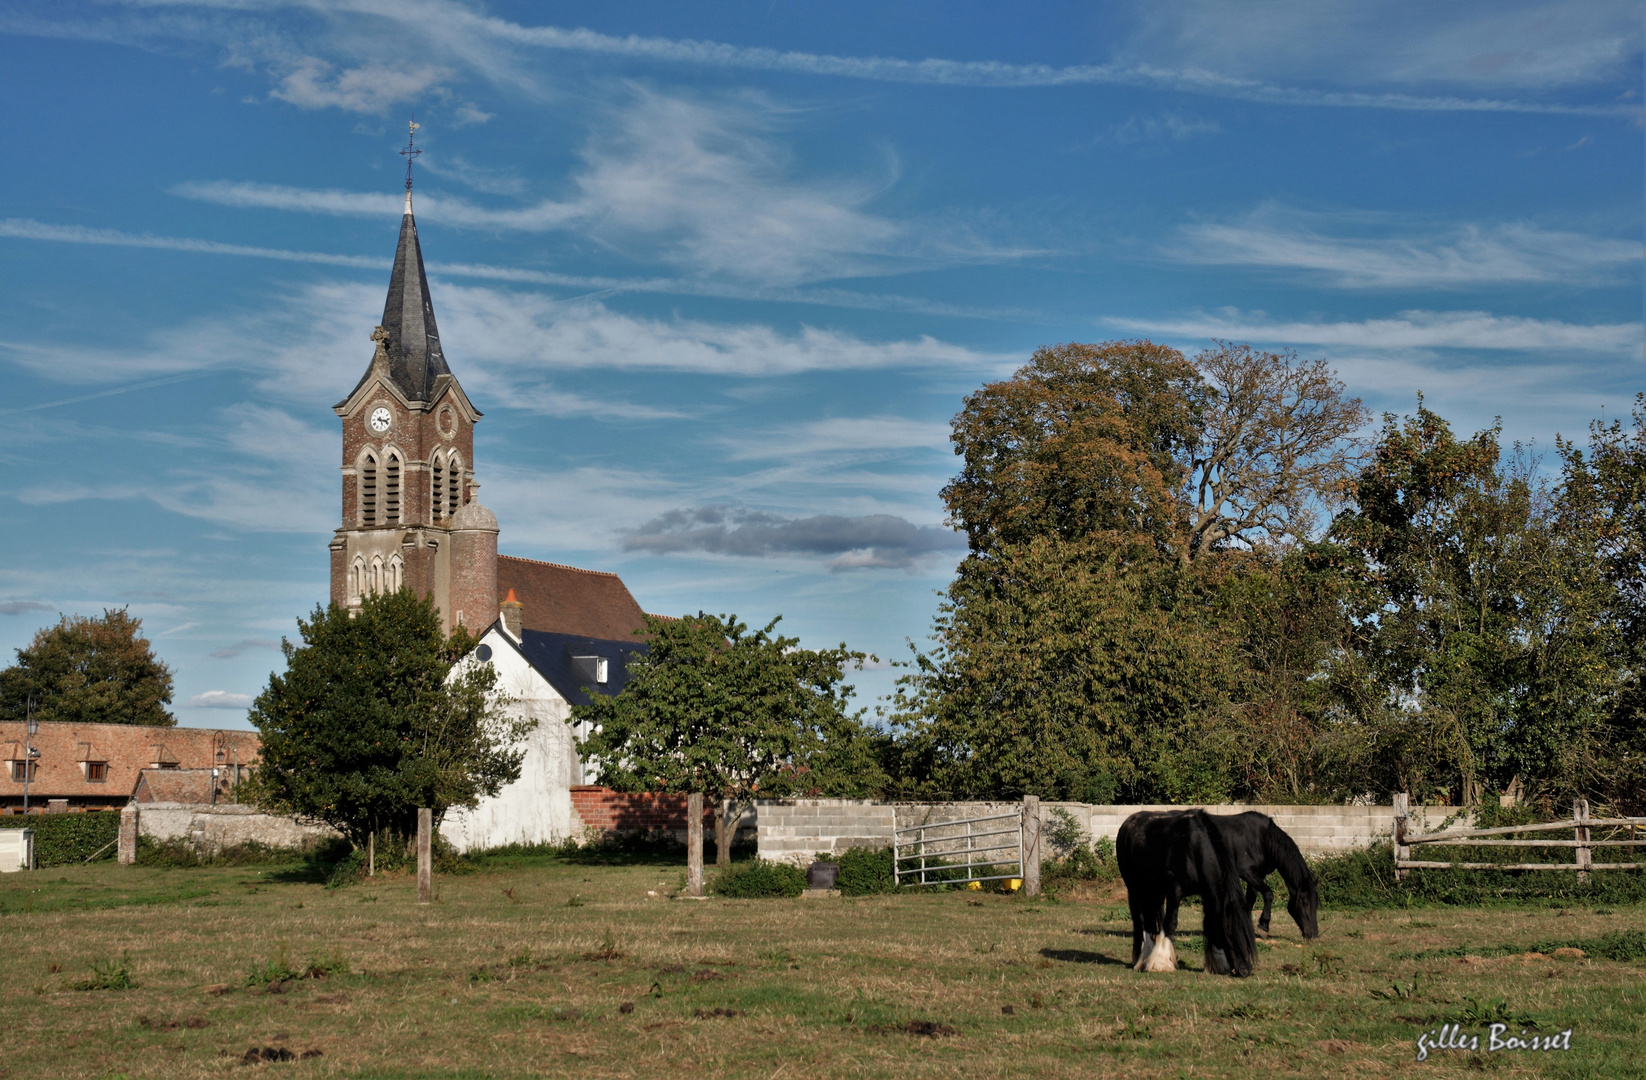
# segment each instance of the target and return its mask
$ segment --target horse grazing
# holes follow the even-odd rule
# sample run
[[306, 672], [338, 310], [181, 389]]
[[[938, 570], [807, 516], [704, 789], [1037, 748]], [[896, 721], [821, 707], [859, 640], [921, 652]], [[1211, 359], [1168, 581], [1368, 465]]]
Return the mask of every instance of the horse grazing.
[[1263, 896], [1263, 909], [1257, 926], [1266, 934], [1270, 927], [1273, 892], [1265, 879], [1278, 870], [1286, 884], [1288, 895], [1288, 910], [1306, 940], [1319, 937], [1317, 918], [1318, 891], [1315, 879], [1295, 842], [1266, 815], [1251, 811], [1233, 815], [1213, 815], [1212, 820], [1221, 832], [1244, 882], [1246, 908], [1249, 913], [1259, 893]]
[[1122, 825], [1117, 836], [1117, 861], [1128, 890], [1133, 927], [1132, 965], [1139, 970], [1161, 970], [1164, 965], [1148, 963], [1161, 948], [1171, 949], [1178, 907], [1184, 895], [1200, 895], [1204, 911], [1205, 970], [1245, 978], [1255, 967], [1256, 943], [1247, 904], [1241, 890], [1241, 877], [1226, 840], [1211, 816], [1201, 810], [1133, 813]]

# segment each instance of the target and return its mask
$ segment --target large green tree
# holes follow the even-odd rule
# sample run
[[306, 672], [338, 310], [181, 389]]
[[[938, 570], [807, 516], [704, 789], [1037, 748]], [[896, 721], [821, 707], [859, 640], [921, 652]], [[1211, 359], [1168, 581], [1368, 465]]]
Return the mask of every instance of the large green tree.
[[[877, 767], [872, 735], [847, 708], [853, 689], [843, 682], [846, 668], [866, 660], [866, 654], [841, 647], [816, 650], [800, 648], [798, 640], [774, 633], [778, 619], [753, 632], [733, 616], [698, 614], [675, 619], [646, 616], [647, 651], [629, 659], [627, 682], [617, 696], [598, 696], [573, 710], [575, 719], [592, 724], [593, 732], [582, 745], [583, 754], [597, 763], [601, 782], [619, 791], [698, 792], [731, 802], [730, 822], [757, 796], [863, 794], [875, 787]], [[721, 862], [729, 856], [730, 830], [722, 819], [717, 826]]]
[[306, 815], [329, 823], [358, 846], [377, 831], [408, 838], [415, 832], [417, 809], [432, 808], [437, 822], [450, 807], [471, 806], [519, 777], [524, 751], [518, 747], [532, 722], [510, 717], [495, 691], [495, 670], [469, 655], [474, 642], [459, 628], [449, 638], [442, 635], [439, 614], [430, 601], [403, 591], [365, 597], [356, 613], [333, 603], [298, 622], [302, 645], [284, 641], [287, 672], [273, 674], [249, 715], [261, 738], [260, 761], [249, 791], [259, 805], [276, 812]]
[[64, 616], [57, 625], [40, 630], [27, 648], [16, 650], [17, 664], [0, 671], [0, 718], [22, 721], [30, 710], [38, 720], [89, 723], [115, 723], [169, 727], [177, 722], [164, 706], [172, 701], [172, 671], [154, 655], [149, 641], [141, 636], [141, 621], [124, 609], [106, 609], [102, 617]]

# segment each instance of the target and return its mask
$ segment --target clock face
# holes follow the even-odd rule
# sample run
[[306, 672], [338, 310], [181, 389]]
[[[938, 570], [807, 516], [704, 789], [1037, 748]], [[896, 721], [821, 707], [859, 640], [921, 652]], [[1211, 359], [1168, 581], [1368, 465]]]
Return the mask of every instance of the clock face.
[[371, 412], [368, 423], [373, 432], [381, 433], [385, 432], [390, 428], [392, 420], [391, 414], [387, 408], [380, 407]]

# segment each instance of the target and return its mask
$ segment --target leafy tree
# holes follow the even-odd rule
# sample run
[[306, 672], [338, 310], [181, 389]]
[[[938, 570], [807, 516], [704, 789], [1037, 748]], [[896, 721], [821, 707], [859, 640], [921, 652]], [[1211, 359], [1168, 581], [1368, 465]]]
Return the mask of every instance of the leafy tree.
[[23, 721], [32, 699], [34, 716], [43, 721], [173, 726], [176, 719], [163, 707], [172, 701], [172, 671], [155, 656], [148, 640], [140, 636], [141, 622], [125, 609], [105, 609], [103, 617], [64, 616], [56, 626], [39, 630], [28, 648], [16, 650], [17, 664], [0, 672], [0, 718]]
[[[629, 680], [619, 694], [574, 707], [573, 716], [594, 726], [582, 752], [597, 762], [601, 782], [619, 791], [698, 792], [732, 802], [730, 822], [756, 797], [804, 793], [831, 795], [859, 794], [876, 783], [874, 738], [846, 708], [853, 689], [842, 683], [846, 666], [864, 661], [866, 654], [841, 647], [818, 650], [800, 649], [798, 640], [773, 634], [778, 618], [754, 633], [734, 617], [700, 614], [674, 619], [646, 616], [649, 649], [629, 662]], [[730, 830], [722, 824], [717, 830], [721, 863], [729, 860]]]
[[415, 832], [417, 809], [432, 808], [436, 822], [453, 806], [471, 806], [519, 777], [524, 751], [517, 748], [533, 722], [507, 717], [496, 694], [494, 668], [467, 657], [474, 643], [461, 629], [444, 639], [433, 602], [404, 591], [364, 598], [356, 614], [333, 603], [298, 622], [303, 646], [283, 641], [287, 672], [273, 675], [249, 715], [261, 736], [260, 764], [250, 784], [253, 799], [272, 812], [307, 815], [327, 822], [358, 846], [379, 830], [407, 838]]

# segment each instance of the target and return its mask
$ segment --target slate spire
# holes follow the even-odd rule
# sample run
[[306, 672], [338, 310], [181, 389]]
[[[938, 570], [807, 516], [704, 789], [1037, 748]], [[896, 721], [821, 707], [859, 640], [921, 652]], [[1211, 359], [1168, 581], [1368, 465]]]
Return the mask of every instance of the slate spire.
[[390, 377], [411, 401], [428, 401], [437, 376], [451, 373], [442, 352], [408, 189], [398, 244], [381, 325], [388, 336], [387, 349]]

